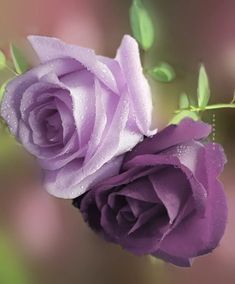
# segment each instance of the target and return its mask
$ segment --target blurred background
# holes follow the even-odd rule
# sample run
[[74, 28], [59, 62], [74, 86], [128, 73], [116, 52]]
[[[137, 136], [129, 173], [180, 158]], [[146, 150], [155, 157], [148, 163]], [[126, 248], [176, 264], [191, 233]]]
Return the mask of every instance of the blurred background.
[[[118, 283], [127, 284], [178, 283], [235, 284], [235, 278], [235, 195], [234, 182], [235, 160], [235, 110], [216, 110], [218, 111], [205, 113], [204, 120], [212, 123], [213, 113], [216, 118], [216, 140], [224, 145], [229, 161], [221, 178], [224, 183], [229, 205], [229, 219], [225, 235], [219, 248], [212, 254], [196, 259], [192, 268], [184, 269], [155, 260], [149, 257], [136, 257], [115, 246], [102, 241], [84, 224], [78, 211], [72, 207], [70, 201], [61, 200], [48, 195], [40, 186], [37, 176], [38, 171], [33, 160], [19, 147], [8, 147], [12, 141], [0, 140], [0, 284], [99, 284]], [[212, 93], [212, 104], [232, 101], [235, 85], [235, 1], [205, 0], [145, 0], [152, 7], [156, 29], [156, 43], [147, 55], [145, 61], [146, 67], [150, 67], [159, 61], [167, 61], [174, 67], [177, 76], [173, 83], [167, 84], [152, 82], [155, 110], [159, 126], [165, 126], [177, 105], [179, 94], [185, 91], [192, 96], [196, 94], [199, 63], [204, 61], [210, 78]], [[124, 33], [130, 34], [129, 15], [131, 0], [0, 0], [0, 49], [8, 52], [9, 41], [15, 41], [28, 55], [28, 59], [33, 61], [24, 38], [31, 33], [58, 37], [68, 42], [95, 49], [98, 54], [114, 56]], [[0, 72], [1, 82], [10, 75], [6, 72]]]

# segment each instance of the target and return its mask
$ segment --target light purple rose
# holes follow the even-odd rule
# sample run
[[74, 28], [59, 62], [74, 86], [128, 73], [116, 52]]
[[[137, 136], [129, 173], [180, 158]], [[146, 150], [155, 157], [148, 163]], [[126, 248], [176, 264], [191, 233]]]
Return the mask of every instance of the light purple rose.
[[122, 160], [122, 154], [131, 149], [142, 139], [143, 135], [149, 136], [157, 131], [150, 131], [152, 108], [152, 100], [149, 86], [143, 74], [139, 56], [138, 46], [135, 40], [129, 36], [124, 37], [115, 59], [97, 56], [93, 50], [63, 43], [59, 39], [37, 36], [30, 36], [29, 39], [40, 60], [41, 65], [14, 79], [7, 87], [1, 109], [1, 114], [9, 126], [10, 130], [30, 153], [36, 156], [43, 170], [45, 186], [49, 193], [61, 198], [75, 198], [88, 190], [90, 186], [103, 179], [118, 173]]
[[223, 236], [227, 218], [227, 205], [222, 185], [217, 178], [223, 169], [226, 159], [222, 148], [219, 144], [209, 143], [206, 139], [210, 132], [210, 126], [201, 122], [195, 122], [190, 119], [185, 119], [178, 126], [174, 125], [169, 126], [151, 138], [147, 138], [136, 146], [131, 152], [126, 154], [120, 174], [105, 180], [82, 196], [74, 200], [74, 205], [79, 208], [85, 220], [90, 226], [94, 230], [110, 241], [120, 244], [124, 248], [138, 255], [151, 254], [179, 266], [190, 266], [193, 258], [210, 252], [216, 247]]

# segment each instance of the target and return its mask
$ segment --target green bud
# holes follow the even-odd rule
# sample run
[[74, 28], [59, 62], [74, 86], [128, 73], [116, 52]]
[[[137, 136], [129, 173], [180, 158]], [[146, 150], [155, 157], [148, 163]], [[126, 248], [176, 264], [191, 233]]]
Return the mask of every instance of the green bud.
[[182, 109], [188, 108], [190, 104], [189, 99], [187, 95], [187, 94], [184, 93], [180, 95], [179, 102], [179, 108]]
[[157, 81], [165, 83], [168, 83], [174, 80], [176, 75], [174, 70], [172, 66], [165, 62], [162, 62], [157, 65], [149, 70], [148, 72], [152, 77], [154, 79]]
[[201, 109], [202, 108], [206, 107], [209, 101], [210, 95], [210, 89], [209, 82], [206, 70], [203, 64], [200, 67], [199, 73], [198, 86], [197, 94], [198, 100], [198, 105]]

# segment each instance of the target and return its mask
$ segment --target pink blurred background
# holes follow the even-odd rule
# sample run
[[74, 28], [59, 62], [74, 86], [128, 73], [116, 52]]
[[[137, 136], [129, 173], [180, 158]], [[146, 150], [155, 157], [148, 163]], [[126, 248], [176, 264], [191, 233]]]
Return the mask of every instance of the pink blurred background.
[[[175, 283], [188, 284], [200, 283], [215, 284], [219, 283], [231, 284], [235, 283], [235, 247], [233, 242], [235, 237], [235, 199], [234, 180], [235, 158], [235, 110], [216, 111], [216, 139], [224, 145], [229, 161], [222, 176], [229, 203], [229, 219], [226, 232], [220, 246], [213, 254], [197, 259], [191, 269], [182, 269], [156, 261], [148, 257], [136, 257], [124, 251], [117, 246], [105, 243], [92, 233], [83, 222], [78, 211], [72, 207], [70, 201], [60, 200], [48, 195], [40, 186], [34, 161], [19, 149], [5, 153], [0, 153], [0, 231], [8, 237], [11, 245], [30, 277], [29, 283], [58, 284], [94, 284], [118, 283], [129, 284]], [[164, 0], [147, 1], [152, 7], [152, 11], [155, 16], [156, 32], [156, 44], [147, 57], [146, 61], [149, 66], [160, 60], [167, 61], [176, 69], [177, 79], [169, 85], [153, 83], [154, 99], [158, 97], [156, 105], [157, 118], [161, 117], [159, 124], [164, 125], [176, 107], [179, 93], [185, 91], [194, 96], [196, 92], [198, 65], [201, 61], [206, 64], [212, 87], [212, 102], [228, 102], [232, 100], [235, 84], [235, 2], [228, 0], [180, 0], [176, 1]], [[97, 53], [113, 57], [124, 33], [130, 33], [128, 11], [131, 1], [97, 0], [1, 0], [0, 17], [0, 48], [6, 50], [10, 41], [14, 41], [26, 51], [28, 46], [23, 39], [30, 34], [38, 34], [59, 37], [66, 41], [95, 49]], [[212, 112], [204, 116], [207, 122], [212, 122]]]

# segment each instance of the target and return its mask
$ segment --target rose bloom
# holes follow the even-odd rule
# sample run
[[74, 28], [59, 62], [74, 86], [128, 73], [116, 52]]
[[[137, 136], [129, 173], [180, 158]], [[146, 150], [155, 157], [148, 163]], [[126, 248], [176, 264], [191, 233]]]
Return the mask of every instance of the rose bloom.
[[53, 195], [64, 198], [74, 198], [85, 192], [92, 185], [105, 178], [118, 173], [122, 160], [122, 154], [134, 147], [144, 135], [148, 136], [154, 134], [156, 130], [150, 131], [152, 107], [151, 93], [147, 81], [143, 75], [139, 55], [138, 45], [132, 37], [125, 35], [115, 59], [98, 56], [90, 49], [66, 44], [55, 38], [36, 36], [30, 36], [29, 39], [40, 60], [41, 64], [24, 74], [15, 78], [7, 87], [1, 108], [1, 114], [9, 126], [10, 130], [30, 153], [36, 156], [43, 170], [45, 188]]
[[80, 208], [82, 215], [90, 227], [108, 240], [119, 244], [124, 248], [138, 255], [151, 254], [179, 266], [190, 266], [193, 258], [210, 252], [217, 246], [224, 232], [227, 216], [227, 208], [226, 201], [222, 186], [217, 177], [222, 170], [226, 159], [222, 147], [214, 143], [209, 143], [205, 140], [210, 132], [210, 126], [201, 122], [195, 122], [190, 119], [185, 119], [178, 125], [171, 125], [167, 127], [152, 138], [147, 138], [126, 155], [119, 175], [107, 179], [79, 198], [74, 200], [74, 205]]

